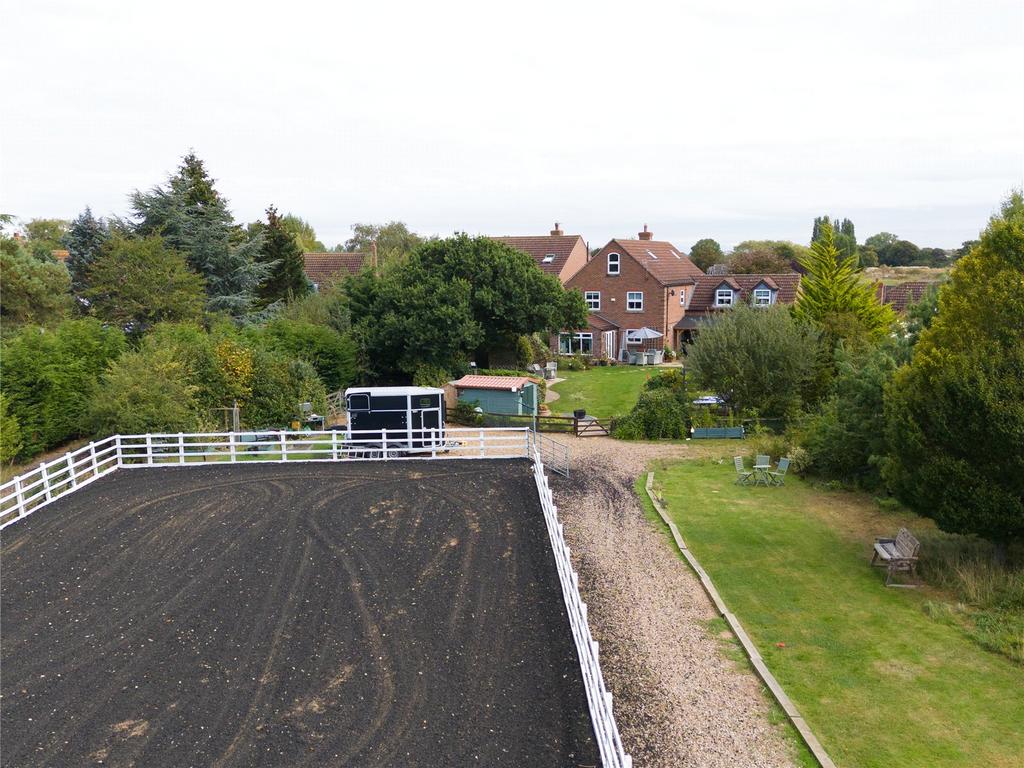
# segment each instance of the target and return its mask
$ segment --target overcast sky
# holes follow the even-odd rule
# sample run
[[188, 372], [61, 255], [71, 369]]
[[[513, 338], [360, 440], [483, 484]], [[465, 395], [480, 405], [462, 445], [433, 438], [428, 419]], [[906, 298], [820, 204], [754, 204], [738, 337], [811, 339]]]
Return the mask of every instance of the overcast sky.
[[162, 2], [2, 0], [4, 100], [0, 106], [0, 211], [23, 217], [72, 217], [89, 204], [97, 214], [126, 214], [128, 192], [163, 181], [190, 147], [204, 160], [239, 220], [256, 220], [270, 203], [308, 219], [328, 246], [347, 238], [352, 222], [400, 219], [421, 233], [543, 234], [557, 221], [597, 246], [613, 236], [632, 236], [646, 221], [656, 236], [688, 249], [700, 237], [714, 237], [727, 247], [748, 238], [809, 239], [813, 216], [825, 213], [853, 218], [860, 239], [885, 229], [925, 246], [953, 247], [976, 234], [1009, 191], [1024, 184], [1024, 2], [1020, 0], [922, 0], [614, 3], [366, 2]]

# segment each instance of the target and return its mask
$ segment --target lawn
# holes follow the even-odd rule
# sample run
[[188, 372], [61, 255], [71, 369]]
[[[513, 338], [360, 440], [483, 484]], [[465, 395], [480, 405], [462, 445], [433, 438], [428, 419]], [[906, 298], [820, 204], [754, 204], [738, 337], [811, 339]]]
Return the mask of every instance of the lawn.
[[549, 388], [559, 394], [559, 400], [549, 404], [552, 414], [570, 414], [577, 409], [585, 409], [588, 414], [601, 418], [624, 416], [631, 410], [646, 379], [661, 369], [643, 366], [618, 365], [614, 366], [595, 367], [585, 371], [559, 371], [558, 376], [567, 379]]
[[885, 589], [883, 571], [868, 566], [873, 534], [893, 533], [901, 523], [919, 532], [931, 528], [928, 522], [901, 512], [880, 511], [872, 498], [859, 493], [820, 490], [791, 476], [782, 489], [736, 487], [731, 463], [708, 459], [656, 465], [656, 482], [681, 533], [757, 646], [763, 658], [839, 766], [1024, 766], [1024, 668], [970, 640], [957, 624], [930, 619], [925, 610], [930, 600], [945, 597], [930, 590]]

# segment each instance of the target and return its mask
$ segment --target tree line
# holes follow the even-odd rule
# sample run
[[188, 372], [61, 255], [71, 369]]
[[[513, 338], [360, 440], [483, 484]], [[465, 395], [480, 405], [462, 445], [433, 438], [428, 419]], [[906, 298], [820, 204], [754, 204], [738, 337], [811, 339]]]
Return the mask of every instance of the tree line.
[[[265, 220], [240, 225], [200, 159], [190, 152], [166, 182], [132, 194], [127, 217], [98, 218], [88, 207], [70, 223], [41, 218], [26, 224], [26, 237], [0, 237], [0, 419], [0, 459], [21, 461], [74, 438], [115, 432], [192, 431], [223, 426], [220, 409], [239, 403], [245, 427], [283, 426], [300, 416], [299, 403], [307, 402], [323, 414], [327, 393], [355, 383], [439, 383], [468, 369], [468, 362], [511, 359], [525, 365], [544, 352], [537, 334], [585, 323], [586, 309], [580, 293], [564, 291], [558, 279], [544, 274], [527, 255], [488, 239], [458, 235], [445, 239], [421, 237], [399, 222], [354, 225], [351, 239], [335, 247], [350, 251], [377, 250], [376, 266], [316, 292], [304, 273], [302, 252], [324, 249], [310, 224], [268, 205]], [[53, 250], [67, 249], [65, 262], [54, 259]]]

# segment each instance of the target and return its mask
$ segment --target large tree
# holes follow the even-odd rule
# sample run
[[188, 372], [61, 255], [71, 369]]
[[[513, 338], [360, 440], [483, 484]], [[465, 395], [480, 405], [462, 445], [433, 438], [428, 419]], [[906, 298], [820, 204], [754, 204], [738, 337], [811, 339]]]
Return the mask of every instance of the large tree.
[[54, 261], [53, 251], [57, 250], [62, 248], [62, 239], [68, 228], [68, 221], [60, 219], [53, 219], [35, 218], [25, 224], [24, 228], [27, 239], [26, 245], [33, 256], [44, 261]]
[[353, 235], [344, 244], [336, 249], [351, 252], [369, 252], [375, 243], [377, 250], [379, 263], [395, 260], [401, 260], [408, 256], [425, 239], [415, 233], [410, 231], [405, 223], [398, 221], [392, 221], [382, 225], [362, 223], [352, 225]]
[[801, 283], [800, 293], [793, 310], [796, 317], [822, 329], [830, 343], [829, 354], [835, 342], [842, 338], [861, 337], [879, 340], [889, 332], [895, 320], [891, 307], [879, 303], [873, 286], [861, 279], [857, 256], [842, 256], [835, 245], [831, 224], [822, 222], [819, 238], [813, 242], [809, 254], [799, 261], [806, 273]]
[[88, 206], [78, 217], [72, 221], [63, 237], [62, 244], [68, 251], [68, 256], [65, 262], [71, 278], [71, 290], [78, 295], [88, 287], [87, 276], [88, 270], [109, 238], [111, 233], [106, 222], [93, 216], [91, 210]]
[[302, 252], [323, 252], [327, 250], [326, 246], [319, 240], [312, 225], [308, 222], [296, 215], [289, 213], [280, 217], [281, 226], [292, 235]]
[[946, 531], [980, 534], [1001, 544], [1024, 537], [1024, 347], [1024, 201], [1019, 192], [1012, 194], [982, 234], [980, 243], [956, 264], [939, 294], [939, 310], [930, 327], [922, 332], [910, 365], [898, 371], [886, 394], [887, 435], [892, 448], [882, 473], [896, 495], [911, 508], [934, 519]]
[[158, 322], [189, 320], [201, 318], [203, 305], [203, 278], [189, 269], [182, 255], [168, 248], [159, 236], [131, 239], [115, 236], [110, 240], [88, 272], [89, 287], [84, 293], [94, 316], [117, 325], [137, 335]]
[[291, 233], [284, 227], [282, 219], [273, 205], [267, 209], [267, 223], [260, 226], [261, 244], [257, 260], [266, 270], [266, 276], [257, 289], [257, 295], [264, 307], [278, 301], [301, 297], [311, 291], [311, 285], [305, 274], [302, 250]]
[[251, 310], [257, 287], [266, 275], [266, 267], [255, 262], [261, 246], [260, 237], [250, 237], [234, 223], [226, 201], [215, 188], [215, 180], [209, 176], [203, 163], [193, 152], [185, 156], [176, 174], [172, 175], [164, 185], [159, 185], [144, 193], [137, 191], [132, 196], [133, 215], [136, 220], [135, 233], [141, 236], [160, 235], [171, 248], [184, 254], [190, 266], [204, 277], [207, 296], [207, 308], [215, 312], [226, 312], [236, 317], [243, 316]]
[[816, 330], [796, 320], [785, 307], [756, 308], [741, 304], [715, 318], [714, 323], [702, 328], [687, 358], [696, 386], [716, 393], [732, 406], [740, 410], [756, 409], [763, 418], [786, 418], [794, 415], [801, 406], [801, 392], [812, 382], [818, 341]]
[[721, 246], [716, 240], [709, 238], [704, 238], [699, 240], [691, 247], [689, 257], [693, 263], [705, 272], [712, 266], [724, 262], [724, 255]]

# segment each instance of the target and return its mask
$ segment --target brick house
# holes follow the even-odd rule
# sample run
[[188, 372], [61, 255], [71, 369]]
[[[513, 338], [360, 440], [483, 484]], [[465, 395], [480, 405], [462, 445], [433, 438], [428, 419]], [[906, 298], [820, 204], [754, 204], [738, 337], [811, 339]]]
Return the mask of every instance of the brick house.
[[778, 303], [791, 304], [795, 302], [799, 291], [801, 275], [796, 272], [772, 274], [702, 275], [696, 279], [682, 315], [673, 326], [672, 345], [679, 350], [683, 344], [692, 342], [701, 325], [712, 323], [723, 312], [742, 302], [765, 307]]
[[[673, 343], [673, 327], [682, 317], [696, 280], [705, 275], [681, 250], [669, 242], [655, 240], [645, 224], [637, 239], [612, 239], [565, 283], [567, 289], [580, 289], [589, 307], [588, 325], [585, 329], [566, 330], [552, 338], [552, 350], [562, 354], [577, 353], [622, 360], [628, 351], [659, 348]], [[641, 341], [631, 334], [646, 326], [663, 334], [663, 338]]]
[[503, 243], [530, 255], [545, 273], [558, 277], [563, 285], [577, 272], [586, 265], [588, 257], [588, 246], [580, 235], [565, 235], [557, 221], [555, 227], [548, 236], [509, 236], [493, 237], [492, 239]]
[[370, 254], [363, 252], [312, 252], [303, 254], [304, 270], [307, 277], [316, 289], [327, 286], [347, 276], [357, 274], [368, 261]]

